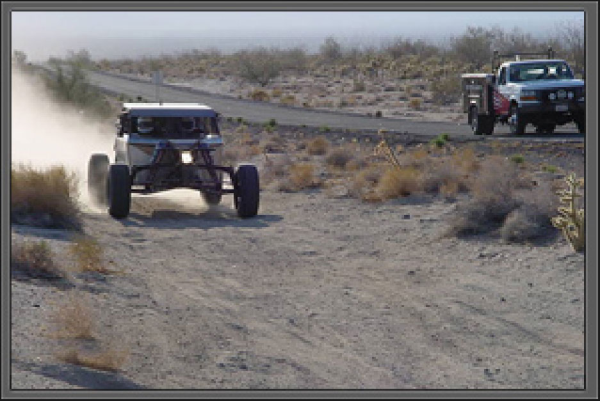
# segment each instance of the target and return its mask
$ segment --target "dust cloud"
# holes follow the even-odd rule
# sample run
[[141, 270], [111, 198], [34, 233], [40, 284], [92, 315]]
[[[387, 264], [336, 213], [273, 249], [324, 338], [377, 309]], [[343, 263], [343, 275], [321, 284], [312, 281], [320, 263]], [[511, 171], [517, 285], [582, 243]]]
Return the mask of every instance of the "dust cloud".
[[[56, 165], [60, 165], [77, 174], [79, 181], [79, 203], [89, 212], [106, 212], [89, 199], [87, 187], [87, 167], [90, 156], [94, 153], [105, 153], [113, 161], [114, 129], [114, 120], [103, 122], [88, 118], [73, 106], [61, 104], [54, 99], [40, 79], [13, 68], [12, 77], [12, 116], [11, 155], [13, 165], [21, 163], [37, 168], [45, 168]], [[197, 190], [177, 189], [148, 196], [133, 196], [139, 199], [134, 203], [143, 205], [148, 209], [156, 208], [167, 200], [176, 207], [195, 212], [204, 212], [208, 206], [203, 201]]]
[[13, 166], [20, 163], [37, 168], [45, 168], [55, 165], [61, 165], [78, 175], [79, 183], [80, 203], [91, 207], [87, 193], [87, 164], [92, 153], [105, 153], [111, 157], [114, 140], [113, 131], [113, 120], [103, 123], [88, 118], [74, 107], [58, 103], [47, 90], [44, 83], [39, 78], [14, 68], [12, 72], [11, 115], [11, 157]]

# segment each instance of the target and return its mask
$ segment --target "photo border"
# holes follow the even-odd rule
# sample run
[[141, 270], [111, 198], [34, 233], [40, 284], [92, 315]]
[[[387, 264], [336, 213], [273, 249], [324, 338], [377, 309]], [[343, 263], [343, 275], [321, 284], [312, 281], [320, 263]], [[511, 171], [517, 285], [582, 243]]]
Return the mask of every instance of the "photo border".
[[[10, 13], [14, 11], [581, 11], [585, 12], [586, 60], [586, 110], [598, 110], [597, 76], [598, 68], [597, 42], [598, 32], [598, 3], [581, 1], [563, 2], [472, 2], [459, 1], [429, 2], [303, 2], [299, 1], [281, 2], [248, 1], [240, 2], [66, 2], [62, 1], [26, 2], [2, 1], [2, 127], [1, 146], [2, 201], [1, 205], [2, 239], [2, 390], [2, 398], [106, 398], [110, 397], [129, 398], [358, 398], [493, 398], [598, 398], [597, 379], [598, 375], [597, 324], [598, 311], [597, 286], [597, 248], [588, 246], [585, 255], [585, 308], [586, 324], [585, 347], [585, 390], [446, 390], [222, 390], [150, 390], [146, 391], [78, 390], [10, 390], [10, 326], [11, 281], [10, 276], [10, 168], [11, 90], [11, 26]], [[588, 243], [597, 243], [597, 220], [598, 146], [597, 139], [598, 125], [597, 114], [587, 112], [586, 117], [585, 161], [586, 175], [586, 238]]]

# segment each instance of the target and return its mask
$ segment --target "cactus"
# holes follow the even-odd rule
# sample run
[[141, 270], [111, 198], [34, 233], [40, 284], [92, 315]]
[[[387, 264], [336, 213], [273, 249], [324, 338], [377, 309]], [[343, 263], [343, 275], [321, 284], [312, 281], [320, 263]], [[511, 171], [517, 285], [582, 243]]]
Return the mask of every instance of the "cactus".
[[567, 206], [558, 208], [560, 215], [551, 219], [553, 226], [562, 230], [563, 234], [575, 252], [582, 252], [585, 248], [585, 215], [583, 207], [579, 211], [576, 207], [576, 199], [583, 196], [578, 193], [578, 189], [584, 185], [584, 178], [577, 179], [575, 174], [571, 174], [565, 178], [568, 188], [557, 193], [560, 197], [560, 201]]

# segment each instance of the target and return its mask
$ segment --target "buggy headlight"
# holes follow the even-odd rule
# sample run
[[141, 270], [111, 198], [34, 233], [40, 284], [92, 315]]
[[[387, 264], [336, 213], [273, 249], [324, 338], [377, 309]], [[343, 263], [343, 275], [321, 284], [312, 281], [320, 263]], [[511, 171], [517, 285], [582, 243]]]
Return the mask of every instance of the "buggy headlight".
[[185, 164], [190, 164], [193, 162], [193, 158], [190, 151], [182, 151], [181, 154], [181, 162]]

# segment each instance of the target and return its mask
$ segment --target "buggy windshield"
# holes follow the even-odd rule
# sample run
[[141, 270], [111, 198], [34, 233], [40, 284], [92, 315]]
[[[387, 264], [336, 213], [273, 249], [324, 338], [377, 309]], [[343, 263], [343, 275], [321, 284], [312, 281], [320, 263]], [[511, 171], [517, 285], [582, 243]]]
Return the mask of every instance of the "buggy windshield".
[[202, 137], [209, 134], [219, 134], [217, 122], [215, 117], [149, 117], [142, 116], [138, 117], [132, 117], [132, 132], [144, 137], [176, 139], [189, 139]]
[[568, 65], [564, 62], [556, 61], [558, 62], [542, 62], [518, 64], [510, 67], [510, 82], [518, 82], [544, 80], [563, 80], [574, 79], [574, 75]]

